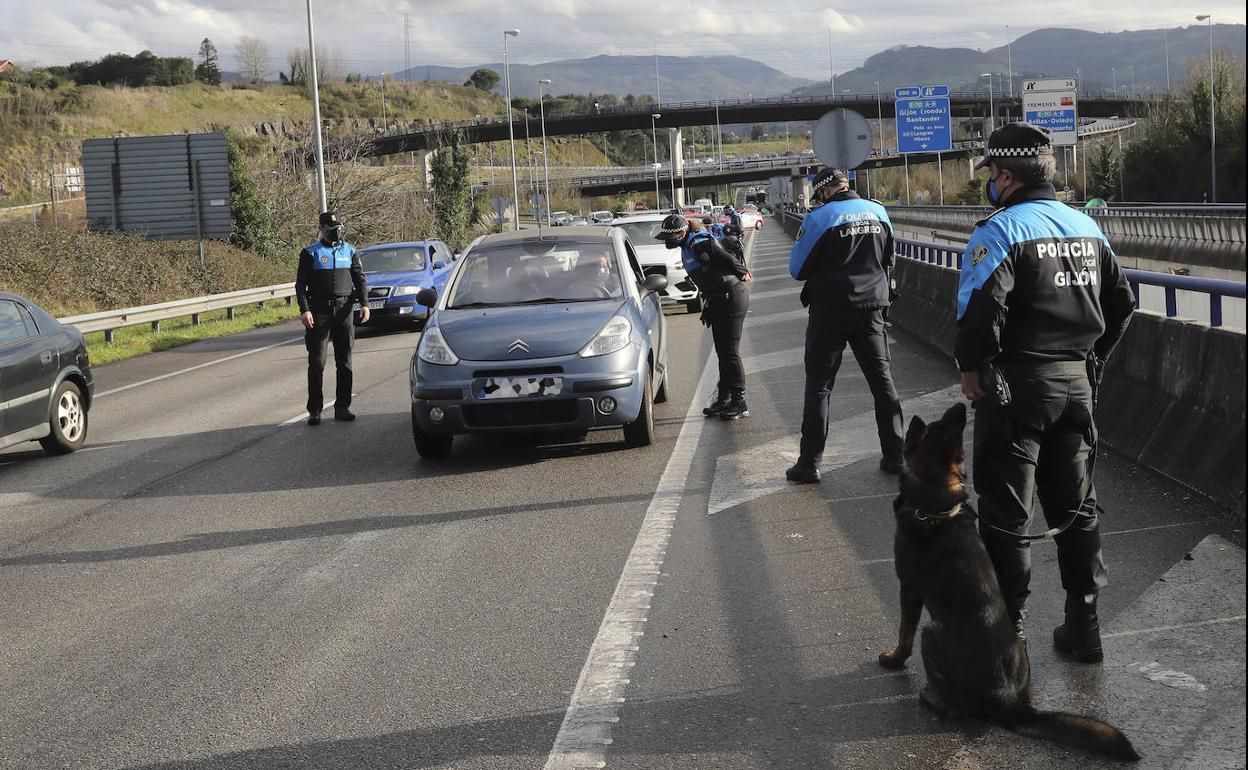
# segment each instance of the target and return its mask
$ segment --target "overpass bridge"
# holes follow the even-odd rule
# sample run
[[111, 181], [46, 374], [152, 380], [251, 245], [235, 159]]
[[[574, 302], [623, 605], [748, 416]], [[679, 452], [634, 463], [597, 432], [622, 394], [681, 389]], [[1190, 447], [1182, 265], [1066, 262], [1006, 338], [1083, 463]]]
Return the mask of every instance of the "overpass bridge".
[[[671, 103], [607, 108], [581, 112], [547, 113], [545, 120], [545, 136], [565, 136], [627, 130], [651, 129], [651, 114], [659, 114], [653, 125], [663, 129], [703, 126], [795, 121], [814, 121], [830, 110], [841, 108], [857, 111], [867, 117], [894, 118], [894, 101], [872, 93], [822, 97], [784, 97], [761, 99]], [[436, 149], [454, 134], [468, 144], [508, 140], [509, 134], [507, 120], [499, 118], [483, 119], [468, 121], [435, 123], [358, 139], [352, 143], [357, 146], [362, 142], [364, 156], [376, 156]], [[983, 118], [989, 114], [989, 103], [995, 116], [1021, 115], [1021, 97], [992, 96], [977, 92], [952, 92], [950, 97], [952, 117]], [[1154, 98], [1117, 96], [1103, 93], [1085, 93], [1080, 95], [1079, 110], [1082, 117], [1105, 118], [1123, 116], [1141, 117]], [[526, 115], [513, 113], [513, 131], [518, 136], [524, 134]]]

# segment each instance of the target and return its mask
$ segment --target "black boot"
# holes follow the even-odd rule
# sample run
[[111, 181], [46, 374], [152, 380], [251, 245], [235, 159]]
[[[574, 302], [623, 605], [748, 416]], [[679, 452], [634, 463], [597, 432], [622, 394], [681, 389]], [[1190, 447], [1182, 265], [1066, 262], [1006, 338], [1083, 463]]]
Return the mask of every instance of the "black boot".
[[1055, 628], [1053, 635], [1055, 649], [1082, 663], [1099, 663], [1104, 659], [1097, 614], [1097, 594], [1082, 595], [1068, 593], [1065, 605], [1065, 623]]
[[1014, 627], [1017, 636], [1021, 639], [1026, 640], [1024, 629], [1024, 623], [1027, 613], [1025, 609], [1021, 608], [1017, 608], [1007, 605], [1007, 610], [1011, 621]]
[[744, 391], [734, 391], [726, 408], [720, 412], [719, 417], [724, 420], [736, 420], [741, 418], [750, 416], [744, 397]]
[[724, 390], [720, 390], [715, 400], [708, 406], [703, 409], [703, 414], [707, 417], [712, 417], [719, 416], [729, 405], [731, 401], [731, 396], [729, 392]]
[[792, 482], [802, 484], [811, 484], [820, 483], [821, 479], [821, 475], [817, 468], [812, 463], [799, 458], [797, 462], [785, 472], [786, 479]]

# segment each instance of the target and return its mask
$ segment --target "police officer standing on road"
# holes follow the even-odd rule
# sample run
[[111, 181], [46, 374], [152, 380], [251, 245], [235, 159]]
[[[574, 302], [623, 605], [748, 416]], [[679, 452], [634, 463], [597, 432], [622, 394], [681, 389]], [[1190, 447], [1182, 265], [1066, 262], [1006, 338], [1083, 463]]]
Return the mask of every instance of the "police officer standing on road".
[[873, 393], [878, 435], [883, 456], [879, 467], [887, 473], [899, 473], [902, 462], [902, 408], [892, 379], [884, 313], [890, 302], [889, 270], [893, 264], [894, 244], [892, 225], [882, 204], [862, 199], [850, 189], [847, 176], [841, 169], [825, 168], [814, 179], [812, 196], [822, 204], [806, 215], [790, 257], [790, 273], [795, 279], [806, 282], [801, 294], [802, 305], [810, 307], [805, 350], [806, 385], [799, 460], [786, 471], [786, 478], [797, 483], [818, 483], [821, 479], [818, 469], [827, 440], [830, 398], [846, 344], [850, 347]]
[[739, 238], [743, 237], [744, 233], [741, 215], [732, 204], [725, 204], [724, 214], [730, 219], [726, 229], [733, 235]]
[[1134, 308], [1134, 297], [1110, 245], [1093, 219], [1055, 199], [1055, 162], [1048, 132], [1019, 121], [994, 130], [978, 168], [988, 167], [987, 196], [999, 209], [977, 225], [968, 242], [960, 275], [955, 353], [962, 375], [962, 390], [975, 406], [973, 477], [979, 500], [980, 529], [999, 578], [1010, 614], [1021, 636], [1030, 575], [1030, 536], [1026, 535], [1036, 492], [1055, 541], [1063, 587], [1066, 591], [1065, 622], [1053, 631], [1056, 648], [1084, 663], [1103, 660], [1097, 613], [1097, 595], [1106, 582], [1092, 474], [1095, 455], [1094, 394], [1101, 366], [1124, 334]]
[[344, 225], [333, 212], [324, 212], [319, 217], [320, 239], [300, 252], [296, 282], [296, 294], [305, 331], [305, 342], [308, 353], [308, 425], [320, 425], [323, 406], [323, 373], [330, 339], [332, 340], [336, 367], [336, 383], [335, 420], [353, 421], [356, 417], [350, 410], [353, 379], [351, 364], [351, 351], [354, 340], [354, 308], [358, 302], [360, 324], [369, 320], [366, 279], [355, 247], [343, 240]]
[[669, 249], [681, 248], [683, 266], [701, 294], [704, 305], [702, 319], [711, 329], [719, 365], [718, 397], [703, 411], [705, 416], [733, 420], [749, 416], [745, 395], [744, 369], [739, 351], [739, 345], [749, 304], [749, 292], [746, 284], [753, 276], [740, 257], [725, 249], [699, 221], [690, 221], [678, 214], [671, 214], [663, 220], [657, 239], [663, 241]]

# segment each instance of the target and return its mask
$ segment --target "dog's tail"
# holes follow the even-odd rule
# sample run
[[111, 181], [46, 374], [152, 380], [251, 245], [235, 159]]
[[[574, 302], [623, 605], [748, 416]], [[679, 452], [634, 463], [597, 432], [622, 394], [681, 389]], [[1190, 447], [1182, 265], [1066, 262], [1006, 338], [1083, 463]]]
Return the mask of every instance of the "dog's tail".
[[1124, 761], [1137, 761], [1141, 758], [1127, 737], [1120, 731], [1107, 723], [1091, 717], [1061, 712], [1038, 711], [1029, 707], [1005, 716], [1002, 720], [1002, 725], [1021, 734], [1099, 753]]

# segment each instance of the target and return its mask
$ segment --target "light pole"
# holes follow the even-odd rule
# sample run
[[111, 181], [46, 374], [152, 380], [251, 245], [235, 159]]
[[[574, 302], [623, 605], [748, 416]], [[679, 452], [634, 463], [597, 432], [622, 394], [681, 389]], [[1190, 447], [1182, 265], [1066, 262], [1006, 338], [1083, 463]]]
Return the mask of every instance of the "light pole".
[[988, 79], [988, 88], [989, 106], [988, 125], [985, 131], [984, 136], [985, 148], [987, 145], [987, 140], [993, 129], [995, 123], [995, 119], [993, 99], [993, 94], [992, 73], [981, 73], [980, 76]]
[[1113, 78], [1113, 95], [1116, 99], [1118, 95], [1117, 78], [1116, 73], [1116, 68], [1111, 67], [1111, 71]]
[[1168, 27], [1163, 30], [1163, 42], [1165, 53], [1166, 77], [1166, 86], [1167, 94], [1169, 94], [1171, 89], [1170, 66], [1168, 39]]
[[1212, 21], [1211, 15], [1199, 15], [1195, 18], [1199, 21], [1207, 21], [1209, 33], [1210, 71], [1210, 123], [1211, 137], [1210, 141], [1211, 161], [1211, 188], [1210, 203], [1217, 203], [1216, 178], [1216, 123], [1214, 53], [1213, 44]]
[[1134, 66], [1129, 64], [1128, 69], [1130, 73], [1130, 83], [1131, 83], [1129, 95], [1133, 97], [1138, 96], [1136, 90], [1134, 74]]
[[543, 86], [552, 84], [552, 79], [540, 79], [538, 83], [540, 112], [541, 116], [542, 150], [544, 169], [544, 178], [545, 194], [544, 205], [546, 213], [547, 227], [551, 226], [550, 216], [551, 212], [549, 170], [544, 115], [544, 103]]
[[656, 77], [656, 107], [661, 107], [661, 85], [659, 71], [658, 39], [656, 36], [654, 46], [655, 75]]
[[518, 180], [516, 162], [514, 128], [514, 124], [512, 116], [512, 99], [509, 72], [508, 45], [508, 38], [518, 36], [520, 30], [514, 29], [503, 31], [504, 45], [504, 70], [506, 97], [506, 111], [509, 134], [509, 142], [513, 188], [513, 206], [514, 226], [516, 230], [520, 229], [519, 219]]
[[1011, 99], [1013, 95], [1012, 88], [1013, 80], [1012, 57], [1012, 41], [1010, 37], [1009, 25], [1006, 25], [1007, 49], [1007, 64], [1009, 76], [1008, 89], [1008, 95]]
[[319, 89], [315, 49], [312, 7], [311, 0], [306, 0], [309, 46], [309, 76], [312, 94], [314, 126], [314, 137], [316, 153], [316, 173], [319, 204], [319, 212], [328, 211], [324, 170], [324, 157], [319, 96]]
[[381, 91], [381, 102], [383, 122], [383, 130], [388, 126], [388, 120], [385, 97], [385, 83], [386, 73], [382, 72], [380, 77]]
[[881, 95], [880, 82], [875, 80], [877, 99], [877, 125], [879, 136], [879, 142], [880, 144], [879, 151], [881, 155], [884, 150], [884, 141], [882, 119], [882, 99]]
[[653, 164], [656, 199], [656, 210], [660, 210], [661, 205], [660, 201], [659, 180], [659, 168], [657, 144], [657, 133], [656, 122], [662, 115], [658, 113], [651, 113], [652, 125]]
[[1075, 83], [1076, 91], [1076, 96], [1079, 96], [1080, 86], [1082, 78], [1082, 70], [1077, 68], [1076, 71], [1076, 85]]
[[674, 142], [677, 129], [673, 128], [669, 128], [669, 174], [671, 185], [671, 200], [673, 207], [676, 207], [677, 200], [675, 182], [675, 144]]
[[829, 56], [830, 82], [832, 98], [834, 100], [836, 99], [835, 78], [833, 56], [834, 46], [833, 31], [831, 27], [829, 29]]

